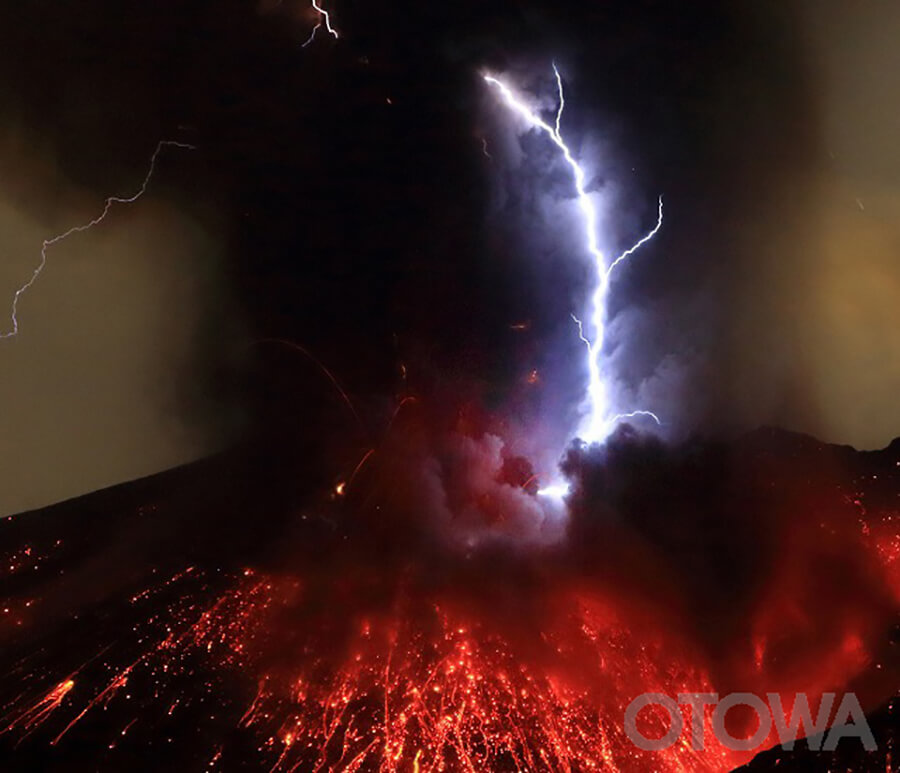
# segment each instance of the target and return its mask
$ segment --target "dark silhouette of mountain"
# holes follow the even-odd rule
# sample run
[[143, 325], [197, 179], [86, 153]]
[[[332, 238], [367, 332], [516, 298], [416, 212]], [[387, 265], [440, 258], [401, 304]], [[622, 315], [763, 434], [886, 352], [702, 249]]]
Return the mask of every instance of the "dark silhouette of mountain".
[[892, 764], [896, 759], [897, 742], [900, 737], [900, 717], [898, 717], [896, 700], [892, 700], [882, 708], [869, 714], [867, 720], [878, 748], [874, 752], [866, 751], [857, 737], [842, 738], [833, 752], [819, 750], [819, 739], [815, 745], [816, 750], [811, 750], [806, 739], [798, 740], [793, 750], [785, 750], [780, 747], [761, 753], [749, 764], [737, 769], [736, 773], [762, 773], [768, 771], [795, 773], [869, 773], [882, 773], [893, 770]]

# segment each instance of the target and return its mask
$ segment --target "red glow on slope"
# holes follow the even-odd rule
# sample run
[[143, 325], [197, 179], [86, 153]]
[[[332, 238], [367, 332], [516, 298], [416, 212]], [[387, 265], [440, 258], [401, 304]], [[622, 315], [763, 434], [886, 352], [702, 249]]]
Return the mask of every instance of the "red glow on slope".
[[[715, 589], [692, 586], [695, 565], [680, 567], [626, 524], [610, 522], [585, 554], [568, 542], [521, 550], [472, 551], [437, 543], [421, 523], [427, 512], [417, 508], [393, 521], [381, 510], [365, 511], [358, 500], [376, 496], [381, 477], [405, 492], [395, 459], [406, 448], [385, 447], [369, 457], [340, 502], [366, 518], [366, 528], [332, 542], [318, 559], [298, 560], [295, 570], [250, 567], [225, 573], [189, 566], [127, 597], [136, 621], [130, 632], [114, 642], [101, 642], [88, 662], [28, 670], [3, 722], [3, 731], [17, 738], [47, 724], [47, 741], [65, 750], [85, 725], [121, 715], [108, 744], [138, 744], [181, 722], [193, 728], [199, 716], [216, 728], [203, 735], [209, 766], [226, 770], [248, 759], [234, 744], [234, 734], [251, 739], [256, 768], [274, 771], [596, 771], [682, 773], [728, 770], [749, 760], [755, 752], [731, 752], [708, 735], [704, 751], [691, 748], [689, 731], [664, 752], [642, 752], [625, 736], [625, 707], [643, 693], [781, 693], [789, 706], [799, 691], [817, 706], [823, 692], [854, 689], [868, 709], [888, 698], [896, 679], [896, 665], [886, 661], [885, 635], [896, 609], [896, 522], [873, 508], [860, 527], [857, 509], [830, 492], [779, 497], [789, 515], [773, 514], [778, 546], [736, 616], [703, 615]], [[511, 456], [500, 465], [496, 446], [459, 440], [437, 447], [435, 458], [448, 451], [477, 468], [444, 479], [449, 517], [480, 507], [481, 527], [488, 528], [533, 485], [526, 462]], [[648, 708], [638, 716], [646, 736], [661, 737], [667, 728], [660, 714]], [[755, 718], [729, 713], [729, 730], [736, 735], [752, 735]], [[858, 681], [875, 672], [879, 680], [865, 692]], [[777, 744], [774, 728], [759, 750]]]

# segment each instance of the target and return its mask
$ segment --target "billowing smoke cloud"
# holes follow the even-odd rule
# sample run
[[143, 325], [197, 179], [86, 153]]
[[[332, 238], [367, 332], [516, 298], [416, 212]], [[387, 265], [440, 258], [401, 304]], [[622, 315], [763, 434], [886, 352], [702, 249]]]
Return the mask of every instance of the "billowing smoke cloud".
[[[463, 406], [455, 418], [438, 420], [434, 410], [419, 406], [411, 409], [392, 430], [371, 464], [374, 480], [382, 482], [382, 494], [391, 503], [385, 509], [394, 514], [395, 528], [426, 536], [427, 540], [463, 553], [478, 549], [495, 548], [519, 550], [559, 544], [565, 537], [565, 511], [561, 501], [536, 495], [541, 477], [532, 466], [532, 461], [516, 452], [516, 440], [506, 441], [496, 434], [491, 424], [465, 418], [472, 410]], [[363, 488], [371, 484], [363, 478]]]
[[[250, 35], [240, 13], [257, 16], [254, 4], [192, 4], [155, 25], [147, 39], [111, 20], [105, 33], [110, 56], [70, 75], [58, 117], [42, 113], [56, 73], [85, 43], [62, 40], [16, 92], [32, 135], [47, 136], [47, 157], [57, 154], [65, 175], [49, 170], [47, 189], [74, 180], [65, 207], [22, 206], [20, 211], [42, 214], [9, 253], [22, 263], [5, 263], [4, 286], [16, 288], [45, 235], [93, 210], [92, 202], [131, 185], [143, 173], [144, 150], [120, 147], [137, 127], [149, 150], [167, 126], [195, 116], [210, 159], [239, 159], [228, 170], [241, 194], [228, 225], [243, 240], [237, 270], [254, 328], [297, 338], [319, 353], [361, 393], [383, 392], [401, 357], [416, 347], [427, 352], [408, 372], [462, 364], [516, 415], [516, 426], [532, 428], [515, 445], [543, 476], [552, 463], [533, 450], [560, 448], [576, 422], [584, 385], [584, 351], [569, 314], [583, 306], [589, 282], [570, 180], [543, 139], [524, 134], [483, 87], [481, 71], [504, 72], [552, 108], [556, 97], [549, 64], [555, 58], [565, 76], [570, 100], [563, 130], [595, 175], [591, 185], [603, 214], [601, 245], [614, 255], [653, 224], [657, 194], [667, 197], [665, 229], [614, 280], [607, 356], [616, 406], [658, 411], [669, 439], [775, 423], [862, 445], [881, 445], [892, 435], [896, 362], [886, 331], [894, 328], [894, 157], [880, 122], [855, 120], [887, 102], [885, 78], [869, 78], [870, 89], [854, 88], [866, 71], [890, 71], [890, 34], [895, 15], [859, 14], [851, 42], [841, 42], [837, 7], [796, 16], [775, 1], [740, 9], [709, 1], [686, 8], [579, 8], [567, 19], [536, 2], [470, 14], [458, 6], [343, 8], [343, 42], [298, 54], [299, 34], [315, 16], [307, 3], [283, 3]], [[201, 298], [218, 299], [219, 226], [180, 216], [158, 196], [111, 222], [107, 241], [128, 237], [116, 227], [147, 217], [147, 243], [122, 245], [155, 263], [151, 230], [173, 254], [173, 242], [192, 239], [178, 268], [164, 266], [146, 307], [157, 331], [128, 350], [158, 357], [157, 364], [127, 368], [130, 393], [145, 389], [150, 369], [207, 392], [193, 367], [183, 368], [186, 341], [204, 338], [233, 314], [206, 315]], [[24, 300], [23, 319], [39, 321], [41, 297], [61, 311], [82, 294], [37, 289]], [[164, 422], [146, 420], [124, 445], [175, 448]], [[47, 365], [63, 367], [60, 353], [44, 346], [30, 384], [12, 396], [26, 406]], [[77, 325], [91, 351], [117, 351], [102, 337], [117, 325]], [[151, 452], [155, 466], [187, 458], [216, 445], [191, 436], [185, 453]], [[27, 33], [5, 56], [20, 56], [43, 37], [45, 21], [36, 12]], [[45, 418], [55, 438], [83, 412], [56, 398], [62, 416]], [[135, 108], [134, 117], [116, 124], [86, 96]], [[191, 300], [170, 303], [193, 282], [179, 273], [205, 254]], [[194, 161], [166, 156], [158, 181], [164, 182]], [[15, 478], [37, 480], [43, 468], [35, 450]], [[84, 305], [99, 315], [116, 307], [97, 297]], [[161, 374], [160, 403], [169, 407], [171, 379]], [[111, 137], [124, 169], [105, 158]], [[3, 373], [25, 373], [3, 352]], [[841, 179], [826, 181], [831, 152]], [[30, 425], [10, 415], [20, 441]], [[172, 35], [177, 57], [160, 57]], [[181, 24], [209, 34], [180, 36]], [[84, 490], [100, 482], [80, 471]], [[24, 339], [7, 348], [24, 357]], [[288, 415], [288, 400], [272, 414]]]
[[863, 672], [867, 664], [889, 655], [889, 630], [895, 618], [896, 600], [888, 566], [877, 559], [880, 548], [869, 526], [887, 515], [876, 496], [868, 500], [871, 510], [861, 522], [851, 495], [855, 479], [896, 465], [896, 450], [866, 461], [849, 451], [777, 431], [761, 431], [730, 443], [691, 442], [672, 446], [623, 426], [604, 446], [571, 449], [563, 466], [573, 480], [568, 550], [588, 562], [603, 554], [608, 565], [599, 573], [614, 580], [617, 587], [636, 588], [657, 603], [671, 603], [659, 590], [660, 584], [675, 592], [685, 621], [722, 680], [735, 685], [752, 682], [798, 686], [810, 679], [837, 685]]
[[[563, 131], [595, 176], [591, 187], [604, 217], [600, 239], [607, 254], [615, 255], [651, 224], [655, 195], [666, 194], [667, 216], [663, 232], [614, 277], [606, 353], [612, 397], [618, 411], [649, 407], [664, 418], [663, 436], [677, 440], [696, 432], [718, 434], [772, 423], [862, 447], [885, 446], [900, 426], [894, 400], [900, 365], [887, 331], [896, 329], [896, 191], [900, 186], [893, 140], [884, 133], [892, 103], [890, 73], [897, 70], [891, 33], [899, 24], [895, 10], [880, 4], [855, 17], [848, 37], [841, 22], [847, 12], [836, 4], [781, 12], [766, 4], [749, 13], [708, 14], [703, 24], [722, 25], [722, 47], [705, 38], [689, 60], [669, 48], [663, 18], [646, 17], [633, 51], [577, 53], [564, 46], [563, 70], [571, 85]], [[554, 164], [552, 147], [491, 108], [496, 220], [515, 223], [525, 280], [542, 287], [538, 328], [544, 335], [548, 414], [566, 425], [585, 375], [567, 313], [582, 310], [591, 276], [578, 268], [585, 258], [565, 170]], [[548, 49], [522, 66], [509, 66], [509, 78], [551, 111], [556, 97], [548, 62], [560, 53]], [[609, 36], [622, 21], [611, 15]], [[642, 55], [641, 44], [658, 47]]]

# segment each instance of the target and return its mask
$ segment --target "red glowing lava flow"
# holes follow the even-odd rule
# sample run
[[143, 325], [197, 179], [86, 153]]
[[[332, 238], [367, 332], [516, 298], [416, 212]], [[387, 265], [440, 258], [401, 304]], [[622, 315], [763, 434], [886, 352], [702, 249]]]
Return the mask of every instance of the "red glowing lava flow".
[[[709, 691], [709, 677], [674, 656], [661, 641], [637, 640], [608, 607], [572, 591], [554, 603], [564, 609], [534, 643], [518, 644], [455, 601], [402, 602], [399, 594], [393, 613], [354, 620], [336, 648], [318, 629], [303, 637], [289, 658], [276, 657], [279, 642], [271, 636], [305, 607], [303, 584], [291, 578], [260, 577], [249, 570], [206, 607], [183, 598], [161, 618], [136, 633], [147, 642], [141, 656], [118, 669], [110, 652], [104, 656], [108, 678], [97, 686], [69, 677], [30, 702], [24, 697], [6, 721], [6, 731], [33, 730], [63, 707], [72, 714], [50, 741], [58, 745], [90, 713], [110, 705], [137, 674], [155, 685], [153, 700], [168, 714], [196, 697], [175, 687], [186, 668], [200, 673], [229, 673], [255, 682], [255, 689], [235, 724], [257, 734], [260, 757], [271, 770], [467, 770], [641, 770], [641, 753], [628, 749], [619, 718], [632, 691]], [[701, 756], [680, 746], [659, 760], [662, 770], [719, 770], [736, 761], [722, 751]]]
[[[622, 718], [631, 700], [644, 693], [806, 692], [815, 705], [823, 692], [846, 689], [872, 674], [884, 674], [878, 701], [888, 698], [895, 676], [880, 645], [887, 618], [866, 598], [833, 599], [822, 607], [814, 560], [852, 554], [892, 600], [886, 608], [896, 610], [896, 512], [865, 505], [864, 495], [837, 491], [797, 508], [796, 522], [784, 531], [787, 549], [770, 567], [723, 649], [687, 620], [680, 594], [660, 585], [618, 582], [560, 548], [503, 558], [408, 550], [386, 557], [375, 540], [338, 539], [319, 562], [299, 562], [294, 571], [246, 569], [229, 573], [189, 566], [130, 594], [112, 634], [100, 627], [92, 643], [54, 642], [25, 657], [4, 681], [3, 738], [72, 753], [91, 739], [105, 755], [180, 736], [184, 754], [177, 764], [200, 760], [207, 771], [241, 767], [273, 771], [469, 771], [725, 771], [748, 761], [754, 752], [732, 752], [708, 736], [705, 750], [694, 750], [686, 737], [660, 753], [641, 751], [625, 735]], [[636, 564], [638, 554], [621, 538], [594, 557], [596, 562]], [[640, 716], [644, 735], [660, 737], [667, 728], [662, 716], [648, 710]], [[777, 743], [774, 729], [761, 748]], [[352, 505], [353, 489], [339, 505]]]

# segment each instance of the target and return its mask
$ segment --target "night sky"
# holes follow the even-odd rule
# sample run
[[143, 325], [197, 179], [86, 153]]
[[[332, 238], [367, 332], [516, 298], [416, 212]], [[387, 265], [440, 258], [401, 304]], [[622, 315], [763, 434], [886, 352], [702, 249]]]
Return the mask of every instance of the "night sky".
[[[894, 0], [841, 0], [541, 3], [333, 3], [337, 42], [324, 34], [301, 49], [317, 17], [305, 2], [86, 0], [78, 3], [8, 2], [0, 11], [0, 232], [3, 236], [0, 289], [4, 309], [39, 261], [41, 241], [97, 216], [107, 195], [132, 196], [160, 139], [191, 143], [196, 149], [165, 148], [145, 199], [115, 209], [100, 228], [49, 249], [47, 269], [19, 303], [20, 334], [0, 344], [0, 513], [18, 512], [161, 470], [245, 441], [282, 464], [328, 465], [365, 444], [314, 362], [270, 338], [295, 340], [328, 367], [353, 396], [369, 429], [382, 423], [394, 395], [410, 390], [453, 412], [473, 403], [525, 426], [536, 422], [567, 430], [583, 384], [580, 349], [568, 315], [584, 304], [586, 275], [570, 257], [580, 244], [563, 205], [571, 194], [567, 180], [548, 174], [547, 147], [517, 132], [480, 75], [497, 72], [553, 107], [552, 61], [566, 81], [568, 106], [562, 132], [581, 153], [603, 205], [603, 247], [615, 254], [652, 226], [658, 195], [666, 201], [665, 228], [616, 281], [611, 308], [609, 351], [618, 376], [612, 387], [623, 403], [650, 407], [665, 417], [665, 437], [730, 434], [770, 423], [861, 448], [880, 448], [898, 433], [900, 276], [899, 9]], [[535, 368], [542, 378], [533, 389], [522, 385]]]

